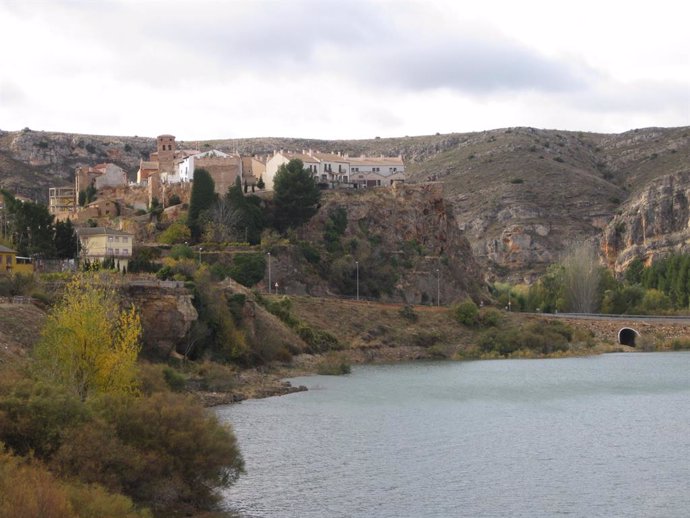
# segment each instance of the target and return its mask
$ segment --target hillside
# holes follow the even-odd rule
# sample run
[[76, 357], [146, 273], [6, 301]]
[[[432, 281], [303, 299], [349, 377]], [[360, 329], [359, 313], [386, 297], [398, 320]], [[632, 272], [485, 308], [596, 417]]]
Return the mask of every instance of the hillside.
[[[668, 176], [690, 171], [690, 127], [638, 129], [619, 134], [601, 134], [527, 128], [513, 128], [471, 133], [360, 140], [321, 140], [290, 138], [221, 139], [202, 142], [179, 142], [179, 147], [217, 148], [227, 151], [266, 155], [278, 149], [340, 151], [354, 155], [403, 155], [411, 182], [440, 181], [444, 186], [444, 197], [452, 208], [458, 228], [464, 231], [476, 258], [489, 279], [531, 280], [553, 262], [570, 243], [586, 240], [601, 243], [611, 221], [655, 182]], [[72, 181], [75, 166], [111, 160], [126, 169], [133, 179], [140, 159], [154, 149], [154, 138], [94, 136], [42, 132], [25, 129], [19, 132], [0, 132], [0, 185], [32, 198], [45, 201], [49, 185], [67, 185]], [[654, 253], [666, 253], [670, 248], [656, 247]], [[605, 252], [615, 254], [619, 248], [609, 246]], [[617, 258], [608, 256], [608, 262], [615, 263]]]

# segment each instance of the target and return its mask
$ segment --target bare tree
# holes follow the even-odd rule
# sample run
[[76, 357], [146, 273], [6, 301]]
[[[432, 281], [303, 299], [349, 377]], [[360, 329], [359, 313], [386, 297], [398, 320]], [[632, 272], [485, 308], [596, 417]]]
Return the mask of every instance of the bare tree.
[[205, 213], [203, 219], [204, 237], [207, 241], [220, 242], [236, 241], [244, 238], [240, 231], [243, 221], [243, 213], [224, 198], [220, 198]]
[[563, 280], [564, 293], [568, 309], [576, 313], [589, 313], [597, 311], [599, 286], [601, 271], [598, 257], [594, 246], [590, 243], [579, 242], [571, 245], [563, 258], [562, 263], [564, 269]]

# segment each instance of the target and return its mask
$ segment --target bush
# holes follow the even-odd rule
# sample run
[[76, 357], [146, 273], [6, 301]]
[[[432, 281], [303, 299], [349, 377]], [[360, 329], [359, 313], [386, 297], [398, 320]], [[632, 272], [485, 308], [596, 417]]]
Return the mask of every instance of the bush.
[[299, 248], [302, 254], [307, 261], [311, 264], [317, 264], [320, 262], [321, 258], [318, 250], [309, 243], [305, 241], [299, 242]]
[[487, 307], [479, 310], [478, 319], [479, 325], [482, 327], [494, 327], [498, 326], [501, 322], [503, 318], [502, 314], [499, 310], [495, 308]]
[[250, 253], [246, 254], [235, 254], [233, 261], [233, 265], [229, 271], [229, 276], [234, 280], [247, 287], [251, 287], [255, 285], [263, 279], [266, 269], [266, 259], [262, 253]]
[[158, 236], [158, 242], [160, 243], [167, 244], [184, 243], [191, 240], [191, 233], [189, 227], [180, 221], [177, 221], [172, 224]]
[[672, 339], [669, 345], [671, 349], [676, 351], [681, 350], [690, 350], [690, 337], [680, 337]]
[[399, 315], [403, 318], [411, 322], [415, 322], [418, 320], [418, 316], [414, 309], [412, 305], [406, 305], [399, 310]]
[[194, 259], [194, 252], [192, 248], [186, 244], [176, 244], [171, 248], [170, 253], [170, 257], [177, 260], [182, 259]]
[[169, 367], [165, 367], [162, 372], [165, 380], [169, 388], [174, 392], [181, 392], [185, 390], [186, 384], [186, 379], [182, 374], [175, 370]]
[[477, 325], [478, 321], [479, 311], [477, 306], [472, 300], [467, 300], [455, 306], [454, 310], [455, 317], [457, 321], [469, 327], [473, 327]]
[[332, 353], [325, 356], [319, 363], [317, 367], [317, 373], [323, 375], [342, 375], [351, 373], [351, 367], [344, 355]]

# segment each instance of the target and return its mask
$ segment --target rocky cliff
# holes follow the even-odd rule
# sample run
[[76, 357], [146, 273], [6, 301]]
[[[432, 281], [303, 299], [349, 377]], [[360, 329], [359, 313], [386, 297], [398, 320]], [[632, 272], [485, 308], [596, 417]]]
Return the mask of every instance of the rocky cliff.
[[[487, 297], [481, 269], [443, 196], [443, 184], [437, 182], [417, 185], [399, 185], [392, 189], [377, 189], [361, 191], [333, 191], [324, 193], [321, 208], [308, 224], [298, 232], [299, 239], [314, 246], [321, 256], [321, 261], [310, 264], [298, 250], [275, 250], [272, 259], [272, 282], [278, 282], [280, 292], [321, 296], [334, 295], [356, 297], [358, 275], [361, 297], [374, 296], [383, 300], [415, 304], [436, 302], [438, 295], [444, 304], [470, 297], [478, 301]], [[338, 240], [327, 244], [329, 221], [340, 212], [347, 221]]]
[[[202, 142], [178, 142], [179, 147], [215, 148], [249, 154], [271, 154], [275, 149], [340, 151], [354, 155], [402, 155], [406, 163], [410, 182], [441, 181], [444, 185], [444, 197], [453, 211], [458, 228], [464, 232], [478, 261], [490, 279], [531, 280], [553, 262], [572, 241], [599, 240], [607, 226], [628, 201], [634, 200], [655, 179], [690, 170], [690, 127], [638, 129], [619, 134], [600, 134], [526, 128], [511, 128], [472, 133], [360, 140], [336, 141], [289, 138], [224, 139]], [[0, 132], [0, 185], [32, 199], [46, 200], [48, 186], [70, 184], [75, 166], [113, 160], [133, 177], [141, 159], [155, 149], [154, 138], [94, 136], [42, 132], [25, 129], [19, 132]]]
[[144, 280], [133, 281], [123, 284], [122, 289], [127, 300], [135, 304], [140, 313], [142, 322], [144, 350], [143, 355], [150, 358], [166, 358], [178, 347], [182, 347], [193, 322], [197, 320], [198, 314], [192, 303], [193, 295], [183, 284], [175, 281], [167, 281]]
[[674, 252], [690, 253], [690, 171], [668, 175], [650, 182], [645, 188], [641, 189], [622, 206], [619, 214], [615, 215], [604, 231], [601, 244], [602, 252], [609, 266], [618, 272], [625, 270], [630, 261], [638, 257], [642, 258], [649, 264], [657, 258], [666, 256]]

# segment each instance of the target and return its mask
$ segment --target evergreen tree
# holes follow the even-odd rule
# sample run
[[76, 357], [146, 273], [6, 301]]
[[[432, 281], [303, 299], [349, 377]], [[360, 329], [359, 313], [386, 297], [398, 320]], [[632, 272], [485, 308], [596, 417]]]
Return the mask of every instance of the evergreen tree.
[[31, 202], [22, 202], [18, 200], [10, 193], [6, 191], [2, 191], [4, 199], [6, 215], [8, 223], [8, 232], [12, 237], [12, 241], [20, 256], [38, 255], [49, 258], [55, 256], [55, 250], [53, 216], [49, 213], [48, 208], [44, 205]]
[[75, 258], [77, 254], [78, 244], [78, 238], [71, 220], [67, 219], [66, 221], [58, 221], [55, 225], [55, 246], [56, 256], [61, 259]]
[[216, 199], [215, 188], [214, 182], [209, 172], [204, 169], [195, 169], [188, 216], [188, 225], [190, 229], [192, 240], [199, 241], [202, 233], [202, 229], [200, 223], [200, 217], [202, 213], [210, 208]]
[[294, 159], [285, 164], [281, 165], [276, 174], [274, 181], [275, 228], [283, 232], [289, 228], [295, 228], [307, 222], [318, 210], [321, 193], [310, 171], [304, 169], [302, 160]]

